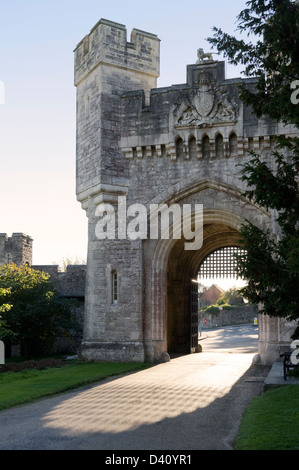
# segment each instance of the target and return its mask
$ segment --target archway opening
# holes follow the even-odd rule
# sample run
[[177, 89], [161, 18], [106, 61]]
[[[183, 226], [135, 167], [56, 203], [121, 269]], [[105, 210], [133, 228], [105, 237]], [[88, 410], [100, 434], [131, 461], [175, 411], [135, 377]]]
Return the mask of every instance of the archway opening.
[[[187, 354], [191, 353], [191, 334], [190, 309], [192, 295], [190, 286], [193, 279], [197, 279], [199, 267], [208, 255], [218, 249], [230, 246], [241, 246], [240, 239], [240, 228], [246, 219], [258, 226], [271, 229], [271, 221], [268, 214], [250, 203], [242, 196], [241, 192], [230, 186], [213, 182], [209, 180], [204, 180], [177, 193], [174, 199], [163, 199], [168, 205], [176, 202], [185, 203], [204, 203], [202, 234], [203, 238], [203, 244], [201, 248], [193, 251], [184, 250], [184, 245], [187, 240], [166, 239], [150, 240], [145, 244], [144, 257], [145, 275], [144, 290], [145, 294], [144, 311], [144, 322], [145, 356], [150, 361], [158, 361], [165, 360], [171, 353]], [[264, 351], [269, 347], [268, 334], [264, 327], [265, 322], [261, 315], [258, 315], [259, 322], [258, 329], [258, 351], [265, 356]]]
[[[210, 223], [203, 226], [203, 245], [201, 249], [196, 251], [184, 251], [184, 240], [178, 240], [173, 246], [168, 258], [167, 277], [167, 352], [170, 354], [174, 353], [187, 354], [191, 352], [196, 352], [196, 347], [192, 343], [195, 332], [195, 322], [191, 320], [195, 312], [195, 289], [192, 285], [192, 281], [200, 282], [198, 276], [200, 266], [207, 266], [208, 257], [213, 253], [219, 261], [218, 266], [219, 274], [226, 272], [228, 275], [229, 255], [233, 264], [233, 252], [240, 247], [239, 239], [240, 237], [238, 230], [231, 226], [222, 223]], [[232, 266], [230, 269], [230, 281], [234, 281], [233, 277], [234, 271]], [[196, 288], [199, 284], [195, 284]]]
[[240, 294], [240, 289], [246, 285], [246, 281], [238, 275], [237, 262], [236, 255], [246, 256], [246, 251], [239, 246], [233, 245], [216, 249], [209, 254], [201, 263], [198, 269], [197, 279], [193, 281], [196, 282], [198, 287], [198, 318], [200, 331], [208, 327], [227, 326], [244, 322], [246, 323], [251, 321], [252, 314], [251, 310], [247, 309], [247, 300]]

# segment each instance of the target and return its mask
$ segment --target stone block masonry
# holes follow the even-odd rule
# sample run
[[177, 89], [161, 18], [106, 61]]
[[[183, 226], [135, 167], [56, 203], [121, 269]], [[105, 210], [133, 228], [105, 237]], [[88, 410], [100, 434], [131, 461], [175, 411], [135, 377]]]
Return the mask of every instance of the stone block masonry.
[[33, 239], [29, 236], [22, 233], [13, 233], [10, 238], [6, 233], [0, 233], [0, 264], [6, 264], [12, 262], [18, 265], [21, 265], [27, 263], [31, 265], [32, 263], [32, 253]]
[[84, 300], [85, 292], [85, 287], [86, 265], [68, 265], [65, 272], [60, 272], [57, 265], [32, 265], [33, 269], [45, 272], [49, 274], [51, 279], [55, 284], [55, 286], [58, 291], [63, 297], [76, 298]]

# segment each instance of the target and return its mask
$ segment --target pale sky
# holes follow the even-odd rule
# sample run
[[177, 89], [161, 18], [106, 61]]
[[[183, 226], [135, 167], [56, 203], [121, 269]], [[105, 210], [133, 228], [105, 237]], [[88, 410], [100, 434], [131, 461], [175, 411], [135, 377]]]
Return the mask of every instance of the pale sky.
[[[204, 0], [158, 0], [144, 2], [133, 0], [83, 0], [0, 0], [0, 81], [5, 87], [5, 103], [0, 105], [0, 169], [1, 233], [23, 232], [33, 238], [33, 264], [51, 264], [67, 257], [74, 259], [86, 259], [87, 247], [87, 217], [76, 200], [75, 189], [76, 132], [76, 93], [73, 76], [73, 50], [81, 40], [102, 17], [126, 25], [129, 41], [132, 28], [140, 29], [157, 35], [161, 41], [160, 77], [157, 86], [162, 87], [186, 82], [186, 66], [197, 61], [196, 51], [200, 46], [206, 51], [212, 50], [206, 38], [212, 35], [211, 28], [217, 26], [230, 33], [235, 32], [237, 15], [245, 6], [246, 1], [237, 0], [208, 2]], [[240, 77], [240, 70], [227, 66], [227, 78]]]

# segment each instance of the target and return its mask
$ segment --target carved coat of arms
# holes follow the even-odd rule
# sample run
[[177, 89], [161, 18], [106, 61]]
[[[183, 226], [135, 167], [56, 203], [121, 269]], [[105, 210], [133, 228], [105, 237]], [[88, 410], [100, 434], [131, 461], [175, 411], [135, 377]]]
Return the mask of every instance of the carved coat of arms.
[[229, 96], [228, 91], [225, 86], [216, 86], [215, 82], [211, 80], [206, 72], [202, 72], [199, 77], [198, 88], [192, 90], [188, 92], [186, 91], [181, 92], [174, 109], [175, 127], [183, 127], [187, 126], [202, 127], [211, 126], [217, 123], [231, 123], [237, 120], [238, 107], [233, 98]]
[[215, 98], [215, 94], [214, 90], [208, 85], [204, 84], [203, 85], [199, 87], [198, 93], [194, 95], [194, 104], [197, 111], [200, 116], [204, 117], [208, 116], [211, 112], [214, 106]]

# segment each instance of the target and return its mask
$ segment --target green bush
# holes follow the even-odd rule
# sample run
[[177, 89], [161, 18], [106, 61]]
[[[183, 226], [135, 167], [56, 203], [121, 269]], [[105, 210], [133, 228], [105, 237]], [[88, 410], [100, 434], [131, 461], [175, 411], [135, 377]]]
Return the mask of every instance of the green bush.
[[220, 311], [219, 307], [218, 307], [214, 305], [211, 305], [209, 306], [204, 310], [206, 314], [217, 315], [221, 312]]
[[221, 295], [218, 300], [217, 299], [216, 305], [243, 305], [244, 303], [243, 297], [241, 293], [240, 289], [234, 288], [230, 288], [230, 289], [221, 294]]
[[[201, 309], [202, 312], [205, 312], [205, 314], [218, 315], [219, 315], [220, 311], [221, 311], [218, 304], [216, 304], [214, 305], [206, 306]], [[235, 308], [236, 307], [229, 304], [221, 304], [222, 310], [230, 310]]]

